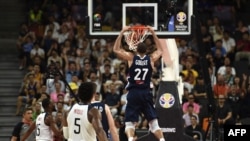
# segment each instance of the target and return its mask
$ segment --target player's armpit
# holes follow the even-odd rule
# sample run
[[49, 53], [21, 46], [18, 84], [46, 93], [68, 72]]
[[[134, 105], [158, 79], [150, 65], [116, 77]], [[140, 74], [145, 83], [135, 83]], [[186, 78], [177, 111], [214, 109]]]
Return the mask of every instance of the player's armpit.
[[118, 56], [122, 59], [130, 61], [134, 60], [133, 59], [134, 54], [130, 52], [128, 52], [123, 49], [120, 50], [115, 52], [117, 55]]
[[161, 56], [162, 55], [162, 51], [158, 50], [155, 51], [150, 55], [153, 62], [156, 62]]

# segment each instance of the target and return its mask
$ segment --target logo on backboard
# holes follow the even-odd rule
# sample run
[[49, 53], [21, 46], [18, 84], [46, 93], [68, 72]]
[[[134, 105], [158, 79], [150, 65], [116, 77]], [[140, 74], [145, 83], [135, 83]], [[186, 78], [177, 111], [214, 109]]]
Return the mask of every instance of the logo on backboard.
[[175, 99], [173, 95], [169, 93], [164, 93], [164, 95], [163, 93], [159, 99], [159, 104], [164, 108], [171, 108], [174, 104], [175, 103]]
[[93, 28], [93, 31], [101, 31], [102, 30], [102, 26], [101, 19], [102, 18], [100, 14], [99, 13], [95, 13], [97, 14], [94, 14], [93, 19], [93, 26], [92, 24]]
[[178, 21], [177, 25], [175, 25], [176, 30], [179, 31], [186, 31], [187, 29], [187, 25], [185, 25], [185, 21], [187, 20], [187, 16], [186, 13], [181, 11], [182, 12], [178, 12], [176, 16], [176, 20]]
[[101, 20], [101, 15], [99, 13], [95, 13], [97, 14], [94, 14], [93, 19], [95, 22], [100, 22]]

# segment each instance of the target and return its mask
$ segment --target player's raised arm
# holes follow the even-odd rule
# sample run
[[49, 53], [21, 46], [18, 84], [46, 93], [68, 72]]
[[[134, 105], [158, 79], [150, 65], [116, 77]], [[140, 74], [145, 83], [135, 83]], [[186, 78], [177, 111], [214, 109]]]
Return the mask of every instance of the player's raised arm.
[[115, 54], [123, 59], [128, 60], [132, 60], [133, 56], [133, 54], [124, 50], [125, 49], [121, 48], [122, 44], [121, 46], [121, 42], [124, 32], [126, 32], [129, 28], [129, 26], [125, 26], [121, 31], [117, 38], [116, 38], [113, 48], [113, 50]]
[[161, 57], [162, 53], [162, 47], [160, 42], [159, 39], [155, 33], [154, 29], [150, 26], [147, 26], [149, 30], [149, 33], [150, 31], [154, 40], [155, 44], [157, 50], [155, 51], [151, 54], [151, 58], [154, 63], [156, 61]]
[[93, 126], [96, 133], [97, 137], [99, 141], [108, 141], [108, 139], [106, 134], [103, 128], [101, 120], [102, 119], [101, 114], [98, 109], [94, 108], [91, 108], [88, 113], [89, 120], [90, 122]]

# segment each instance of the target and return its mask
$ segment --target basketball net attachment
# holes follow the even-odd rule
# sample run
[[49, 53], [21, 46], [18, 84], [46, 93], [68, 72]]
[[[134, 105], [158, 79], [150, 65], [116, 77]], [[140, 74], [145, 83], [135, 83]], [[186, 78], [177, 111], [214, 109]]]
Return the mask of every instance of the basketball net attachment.
[[132, 26], [129, 30], [124, 33], [125, 40], [129, 47], [129, 50], [135, 50], [137, 49], [137, 45], [142, 42], [147, 38], [148, 34], [149, 31], [147, 27], [140, 25], [135, 25], [137, 26]]

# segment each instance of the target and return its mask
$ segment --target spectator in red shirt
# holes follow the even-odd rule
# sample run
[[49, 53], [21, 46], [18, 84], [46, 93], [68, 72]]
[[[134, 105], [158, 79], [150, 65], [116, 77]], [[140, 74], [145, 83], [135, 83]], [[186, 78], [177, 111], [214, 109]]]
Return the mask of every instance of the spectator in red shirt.
[[227, 97], [228, 90], [229, 88], [227, 84], [226, 85], [225, 80], [223, 76], [224, 75], [218, 75], [217, 78], [217, 82], [213, 87], [214, 97], [217, 98], [218, 98], [219, 95], [224, 95], [222, 96]]
[[242, 36], [242, 39], [241, 39], [237, 42], [236, 51], [235, 61], [239, 61], [240, 59], [244, 58], [248, 59], [249, 65], [250, 63], [250, 43], [249, 34], [248, 32], [244, 32]]

